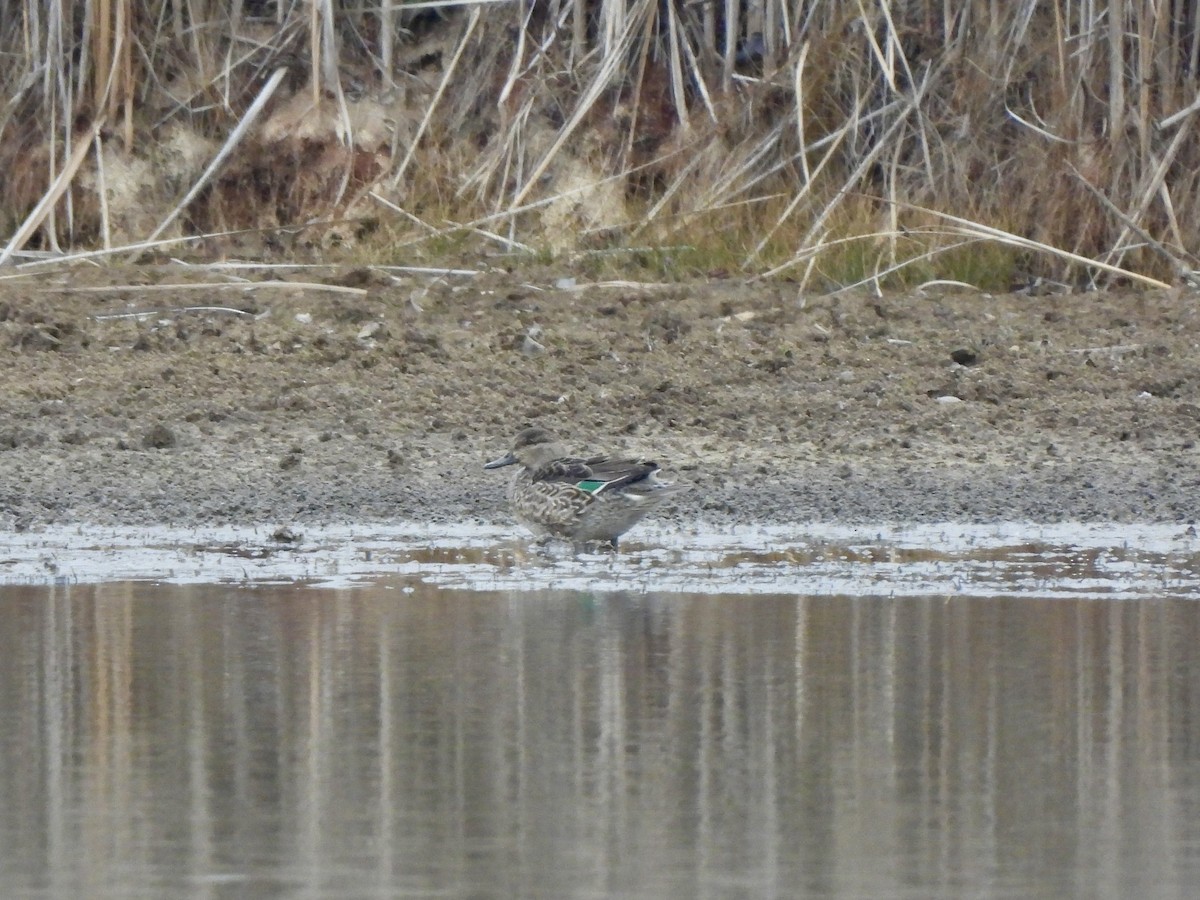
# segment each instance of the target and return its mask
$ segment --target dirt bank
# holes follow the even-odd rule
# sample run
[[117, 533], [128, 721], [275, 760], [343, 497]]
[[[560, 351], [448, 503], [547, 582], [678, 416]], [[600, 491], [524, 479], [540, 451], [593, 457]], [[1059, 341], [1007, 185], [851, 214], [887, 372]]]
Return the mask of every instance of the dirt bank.
[[473, 277], [300, 269], [252, 276], [292, 283], [248, 289], [212, 272], [162, 267], [127, 270], [81, 270], [0, 282], [0, 397], [0, 528], [79, 522], [103, 524], [332, 523], [362, 520], [506, 521], [503, 474], [482, 472], [481, 463], [504, 449], [518, 426], [534, 420], [558, 429], [580, 448], [628, 450], [650, 455], [696, 486], [671, 512], [681, 521], [737, 522], [1083, 520], [1186, 522], [1194, 517], [1200, 492], [1196, 442], [1200, 413], [1197, 300], [1191, 294], [1141, 293], [1048, 297], [960, 294], [800, 297], [792, 286], [717, 281], [660, 287], [568, 285], [561, 270], [487, 271]]

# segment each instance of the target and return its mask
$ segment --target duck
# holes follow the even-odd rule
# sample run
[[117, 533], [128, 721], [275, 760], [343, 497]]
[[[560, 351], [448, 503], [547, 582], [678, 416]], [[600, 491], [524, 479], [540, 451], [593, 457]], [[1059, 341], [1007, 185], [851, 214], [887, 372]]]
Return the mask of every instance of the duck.
[[551, 431], [535, 424], [519, 430], [508, 453], [483, 465], [490, 470], [517, 464], [507, 495], [516, 519], [543, 542], [558, 538], [572, 543], [577, 550], [595, 544], [607, 545], [616, 552], [622, 535], [672, 497], [690, 488], [688, 484], [659, 480], [660, 465], [653, 461], [597, 455], [585, 457], [571, 456], [562, 441]]

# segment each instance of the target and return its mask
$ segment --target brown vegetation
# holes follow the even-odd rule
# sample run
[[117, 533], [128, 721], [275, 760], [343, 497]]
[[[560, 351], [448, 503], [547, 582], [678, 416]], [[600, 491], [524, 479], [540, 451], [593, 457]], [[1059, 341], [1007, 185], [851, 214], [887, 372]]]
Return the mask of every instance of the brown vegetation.
[[208, 235], [209, 250], [249, 253], [351, 244], [362, 254], [444, 255], [447, 250], [606, 252], [655, 246], [654, 261], [670, 272], [739, 271], [790, 275], [815, 286], [942, 277], [1007, 288], [1045, 277], [1078, 286], [1148, 276], [1170, 282], [1190, 274], [1200, 233], [1200, 148], [1191, 120], [1199, 109], [1200, 13], [1190, 0], [1097, 3], [1080, 0], [917, 0], [769, 0], [763, 5], [601, 0], [346, 5], [339, 2], [56, 0], [0, 15], [1, 76], [10, 97], [0, 116], [0, 225], [13, 234], [4, 257], [23, 247], [119, 246], [149, 239]]

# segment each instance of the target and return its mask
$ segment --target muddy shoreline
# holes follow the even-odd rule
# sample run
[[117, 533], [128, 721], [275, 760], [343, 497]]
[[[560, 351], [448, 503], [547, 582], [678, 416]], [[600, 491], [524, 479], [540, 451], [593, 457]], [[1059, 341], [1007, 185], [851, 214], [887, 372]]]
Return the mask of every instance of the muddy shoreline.
[[481, 470], [527, 421], [554, 427], [578, 450], [642, 453], [696, 486], [660, 518], [678, 523], [736, 524], [1025, 521], [1192, 522], [1200, 497], [1196, 436], [1200, 423], [1197, 298], [1176, 292], [1037, 297], [942, 294], [800, 296], [793, 286], [714, 281], [664, 286], [566, 284], [561, 271], [481, 271], [474, 277], [349, 270], [270, 272], [271, 287], [241, 284], [227, 276], [180, 267], [65, 271], [0, 282], [0, 397], [0, 529], [78, 523], [109, 525], [306, 524], [395, 521], [505, 523], [505, 475]]

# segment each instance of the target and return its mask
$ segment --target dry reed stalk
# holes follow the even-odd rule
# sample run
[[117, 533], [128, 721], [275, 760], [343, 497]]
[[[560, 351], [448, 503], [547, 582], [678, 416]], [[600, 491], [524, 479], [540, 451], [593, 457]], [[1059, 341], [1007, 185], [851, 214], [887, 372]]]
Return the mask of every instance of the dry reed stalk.
[[[886, 268], [875, 270], [871, 275], [844, 285], [830, 292], [831, 295], [853, 291], [865, 286], [872, 285], [876, 296], [883, 296], [882, 282], [890, 276], [901, 272], [905, 269], [928, 261], [940, 255], [969, 246], [985, 242], [983, 238], [971, 238], [964, 240], [935, 247], [898, 262], [894, 262]], [[884, 232], [878, 234], [863, 236], [863, 240], [885, 241], [890, 245], [905, 234]], [[977, 290], [981, 290], [978, 286], [962, 282], [943, 280], [936, 280], [932, 282], [924, 282], [923, 287], [933, 283], [952, 284]]]
[[[630, 24], [615, 36], [611, 33], [617, 26], [610, 21], [605, 45], [607, 49], [600, 67], [577, 103], [573, 112], [559, 132], [555, 140], [525, 180], [524, 185], [515, 191], [510, 201], [510, 207], [520, 207], [537, 182], [545, 173], [555, 158], [619, 73], [623, 54], [632, 46], [638, 32], [637, 23], [646, 21], [655, 8], [651, 0], [633, 0], [634, 6], [628, 17]], [[617, 5], [613, 3], [605, 3], [604, 9]], [[615, 17], [624, 22], [626, 18], [623, 14]]]
[[242, 140], [278, 87], [286, 73], [285, 69], [279, 68], [273, 74], [227, 139], [217, 154], [183, 199], [176, 205], [151, 233], [146, 241], [153, 242], [181, 214], [221, 167], [234, 149]]
[[163, 283], [151, 285], [128, 284], [97, 286], [82, 286], [56, 287], [54, 291], [66, 291], [72, 293], [90, 293], [99, 294], [137, 292], [142, 293], [165, 292], [171, 293], [195, 290], [211, 291], [216, 290], [236, 290], [247, 292], [262, 289], [290, 289], [338, 293], [356, 296], [365, 296], [369, 293], [368, 289], [315, 282], [298, 282], [279, 280], [268, 281], [208, 282], [199, 282]]
[[924, 88], [928, 83], [927, 79], [915, 92], [914, 97], [910, 100], [895, 102], [902, 112], [889, 126], [878, 143], [865, 154], [856, 168], [847, 178], [842, 186], [825, 206], [819, 209], [815, 218], [800, 243], [800, 247], [793, 259], [774, 267], [761, 277], [772, 277], [792, 267], [803, 255], [804, 249], [821, 230], [846, 197], [853, 193], [853, 186], [862, 180], [867, 170], [874, 165], [887, 149], [890, 140], [906, 126], [908, 117], [916, 109]]
[[[1161, 242], [1155, 239], [1137, 223], [1129, 218], [1127, 214], [1114, 205], [1107, 197], [1084, 179], [1076, 170], [1074, 174], [1082, 187], [1087, 191], [1118, 220], [1122, 222], [1127, 233], [1136, 234], [1144, 246], [1153, 250], [1169, 263], [1172, 270], [1181, 275], [1191, 272], [1197, 262], [1196, 257], [1177, 246], [1175, 250], [1170, 250]], [[1115, 250], [1104, 259], [1110, 263], [1115, 255], [1120, 260], [1119, 252]], [[1130, 245], [1122, 250], [1138, 249]], [[1187, 256], [1188, 266], [1180, 257]], [[1164, 202], [1169, 202], [1169, 198]]]
[[1057, 257], [1088, 268], [1096, 268], [1148, 286], [1165, 290], [1171, 288], [1170, 284], [1143, 274], [1079, 255], [996, 228], [987, 226], [932, 209], [918, 209], [923, 213], [937, 217], [951, 223], [955, 231], [965, 236], [981, 240], [991, 240], [1009, 246]]
[[106, 120], [102, 116], [92, 126], [86, 139], [76, 141], [74, 151], [50, 188], [16, 231], [0, 255], [0, 266], [5, 265], [14, 253], [21, 249], [50, 213], [54, 206], [67, 190], [93, 142], [98, 136]]
[[[784, 210], [761, 238], [750, 255], [743, 262], [743, 267], [749, 267], [762, 253], [764, 249], [784, 223], [793, 216], [803, 203], [809, 199], [820, 175], [822, 175], [827, 165], [833, 162], [843, 142], [852, 131], [852, 121], [848, 122], [835, 133], [833, 141], [828, 147], [816, 166], [807, 176]], [[819, 225], [810, 230], [810, 235], [819, 230]]]
[[97, 192], [99, 200], [102, 243], [105, 250], [111, 249], [111, 232], [108, 202], [108, 194], [103, 157], [102, 145], [98, 131], [94, 137], [92, 142], [95, 154], [97, 183]]
[[[1120, 213], [1123, 227], [1106, 259], [1114, 257], [1121, 258], [1124, 252], [1124, 245], [1131, 231], [1136, 230], [1141, 231], [1140, 223], [1154, 199], [1160, 192], [1166, 189], [1165, 179], [1181, 148], [1186, 135], [1186, 131], [1181, 129], [1176, 133], [1163, 158], [1159, 160], [1147, 149], [1146, 160], [1155, 164], [1153, 171], [1149, 172], [1139, 198], [1135, 196], [1136, 204], [1130, 211]], [[1177, 268], [1183, 268], [1179, 259], [1168, 254], [1169, 258]], [[1106, 204], [1112, 205], [1106, 196], [1101, 195], [1100, 199]], [[1150, 242], [1157, 245], [1161, 248], [1161, 244], [1146, 235]], [[1169, 209], [1169, 193], [1166, 200]], [[1182, 245], [1182, 240], [1177, 242]]]
[[[182, 236], [152, 241], [141, 241], [117, 246], [107, 249], [80, 251], [64, 254], [46, 254], [39, 258], [16, 264], [14, 268], [27, 271], [19, 273], [22, 277], [29, 271], [54, 266], [63, 266], [81, 262], [101, 262], [118, 255], [127, 255], [176, 246], [194, 244], [212, 240], [239, 236], [253, 233], [256, 229], [239, 229], [226, 231]], [[1, 280], [8, 276], [0, 276]]]
[[391, 187], [396, 188], [414, 157], [423, 136], [429, 127], [433, 114], [451, 81], [480, 20], [480, 11], [478, 7], [473, 7], [468, 21], [459, 40], [454, 54], [438, 87], [426, 109], [416, 134], [411, 142], [403, 159], [391, 178]]
[[[936, 210], [1029, 241], [1039, 273], [1062, 277], [1078, 268], [1122, 279], [1130, 269], [1154, 273], [1189, 268], [1200, 250], [1200, 137], [1186, 120], [1200, 108], [1200, 5], [1180, 0], [764, 0], [661, 4], [654, 0], [572, 0], [547, 6], [529, 0], [369, 0], [357, 6], [314, 0], [306, 5], [275, 4], [270, 21], [245, 13], [246, 7], [207, 0], [47, 0], [0, 19], [0, 75], [12, 98], [0, 107], [0, 185], [14, 220], [37, 209], [46, 247], [60, 240], [109, 242], [121, 212], [86, 190], [63, 189], [43, 206], [80, 147], [75, 125], [107, 112], [128, 155], [153, 156], [165, 130], [191, 126], [225, 137], [267, 73], [286, 65], [294, 72], [290, 90], [310, 90], [318, 106], [333, 98], [329, 140], [350, 161], [320, 185], [318, 209], [369, 202], [369, 191], [388, 184], [433, 235], [479, 232], [507, 247], [539, 246], [538, 217], [522, 214], [568, 195], [556, 175], [573, 166], [595, 172], [594, 184], [625, 181], [641, 205], [579, 228], [580, 234], [668, 235], [702, 221], [717, 232], [749, 229], [737, 240], [746, 270], [780, 272], [793, 265], [816, 271], [811, 253], [839, 253], [837, 240], [870, 232], [884, 247], [878, 273], [899, 272], [905, 211]], [[409, 104], [387, 113], [416, 123], [415, 134], [397, 127], [381, 173], [359, 148], [354, 103], [341, 89], [346, 76], [366, 70], [367, 85], [397, 86]], [[944, 236], [926, 235], [907, 262], [926, 266], [945, 260]], [[743, 214], [748, 198], [788, 196], [757, 221]], [[194, 186], [169, 219], [203, 200], [194, 185], [206, 182], [216, 192], [211, 172], [184, 180]], [[415, 23], [431, 9], [450, 20], [446, 27]], [[112, 188], [114, 167], [97, 165], [94, 178]], [[430, 42], [432, 65], [404, 30]]]

